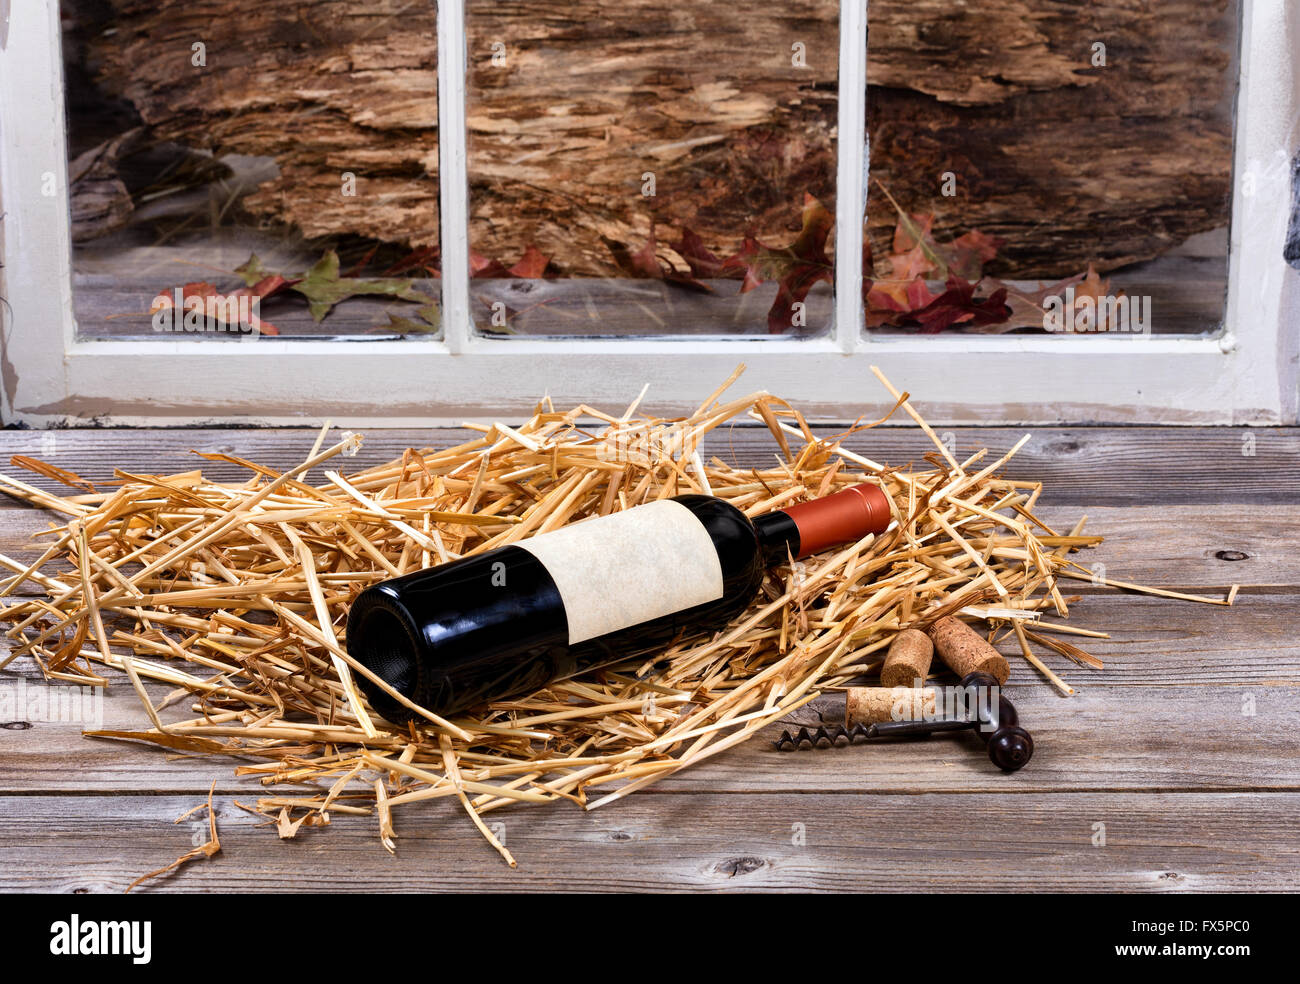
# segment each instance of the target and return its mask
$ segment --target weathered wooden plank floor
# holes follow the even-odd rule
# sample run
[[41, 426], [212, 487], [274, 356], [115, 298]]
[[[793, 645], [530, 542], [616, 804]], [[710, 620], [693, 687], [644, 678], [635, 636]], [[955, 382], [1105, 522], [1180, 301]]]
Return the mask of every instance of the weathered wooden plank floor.
[[[189, 849], [195, 830], [171, 821], [203, 800], [214, 779], [223, 852], [152, 885], [155, 890], [768, 890], [1300, 890], [1300, 648], [1295, 615], [1300, 589], [1300, 430], [1041, 428], [1012, 466], [1011, 476], [1046, 480], [1042, 517], [1064, 526], [1086, 512], [1090, 529], [1109, 538], [1089, 558], [1113, 577], [1211, 592], [1236, 581], [1243, 588], [1233, 609], [1122, 595], [1079, 582], [1071, 621], [1112, 634], [1087, 646], [1107, 664], [1100, 672], [1053, 664], [1079, 691], [1064, 699], [1020, 663], [1013, 672], [1014, 699], [1037, 742], [1034, 760], [1023, 772], [1004, 777], [962, 739], [783, 754], [758, 739], [612, 806], [589, 814], [567, 804], [493, 814], [521, 866], [510, 872], [456, 811], [442, 805], [398, 814], [398, 857], [381, 850], [369, 818], [347, 818], [284, 843], [233, 803], [257, 798], [257, 784], [234, 777], [232, 763], [83, 738], [77, 715], [97, 716], [108, 728], [140, 725], [143, 716], [129, 686], [114, 686], [101, 702], [55, 714], [27, 714], [14, 704], [42, 690], [36, 669], [20, 659], [0, 679], [0, 792], [0, 888], [114, 892]], [[0, 456], [35, 454], [93, 480], [111, 477], [112, 468], [160, 472], [196, 466], [187, 449], [223, 450], [279, 467], [299, 462], [315, 435], [305, 430], [0, 431]], [[896, 464], [919, 459], [928, 441], [910, 428], [855, 434], [848, 446]], [[34, 559], [29, 538], [49, 517], [25, 507], [0, 502], [0, 553]], [[370, 433], [357, 467], [389, 458], [407, 446], [443, 446], [464, 436], [443, 430]], [[717, 435], [709, 451], [737, 464], [764, 461], [773, 449], [765, 431], [744, 428]], [[953, 432], [958, 447], [1003, 450], [1020, 436], [1018, 429], [966, 429]], [[204, 463], [213, 472], [235, 476], [233, 467]], [[816, 719], [816, 704], [800, 712], [802, 721]]]

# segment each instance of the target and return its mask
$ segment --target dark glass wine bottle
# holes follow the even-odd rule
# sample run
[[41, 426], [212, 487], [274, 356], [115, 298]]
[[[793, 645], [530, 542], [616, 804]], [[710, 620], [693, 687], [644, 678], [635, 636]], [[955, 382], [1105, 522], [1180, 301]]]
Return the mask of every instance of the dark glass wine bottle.
[[[447, 715], [490, 701], [524, 694], [590, 666], [648, 652], [694, 632], [717, 629], [746, 608], [760, 588], [766, 566], [884, 531], [891, 521], [891, 502], [879, 486], [864, 484], [750, 519], [725, 500], [705, 495], [681, 495], [590, 520], [372, 586], [359, 595], [349, 612], [346, 640], [349, 653], [403, 696], [436, 714]], [[373, 707], [392, 722], [410, 721], [414, 713], [364, 676], [357, 676]]]

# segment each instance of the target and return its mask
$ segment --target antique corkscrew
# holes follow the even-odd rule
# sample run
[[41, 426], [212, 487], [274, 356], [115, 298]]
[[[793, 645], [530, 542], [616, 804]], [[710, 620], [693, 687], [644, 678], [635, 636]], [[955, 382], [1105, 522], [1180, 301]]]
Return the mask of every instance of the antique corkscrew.
[[[780, 751], [808, 748], [825, 748], [851, 744], [860, 739], [924, 736], [940, 733], [973, 730], [987, 747], [990, 760], [1002, 770], [1010, 772], [1020, 769], [1030, 760], [1033, 752], [1033, 738], [1019, 723], [1015, 707], [999, 688], [996, 706], [987, 701], [968, 701], [965, 710], [952, 718], [905, 720], [880, 720], [814, 728], [804, 727], [793, 733], [786, 731], [773, 744]], [[961, 688], [968, 694], [977, 692], [977, 688], [998, 688], [998, 680], [987, 673], [971, 672], [962, 679]], [[863, 688], [862, 693], [879, 691], [877, 702], [898, 700], [899, 691], [886, 688]], [[917, 702], [933, 708], [933, 691], [916, 690]]]

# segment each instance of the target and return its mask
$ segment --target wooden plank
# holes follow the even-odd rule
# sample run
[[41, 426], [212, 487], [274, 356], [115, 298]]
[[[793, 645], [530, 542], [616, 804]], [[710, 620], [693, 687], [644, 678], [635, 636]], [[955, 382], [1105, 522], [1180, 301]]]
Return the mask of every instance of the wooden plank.
[[[1300, 539], [1300, 510], [1284, 506], [1252, 506], [1247, 512], [1233, 507], [1194, 505], [1115, 507], [1046, 506], [1037, 515], [1055, 530], [1068, 530], [1085, 514], [1088, 520], [1085, 531], [1106, 537], [1101, 545], [1076, 554], [1077, 561], [1102, 577], [1181, 589], [1213, 595], [1235, 582], [1246, 592], [1284, 592], [1300, 589], [1300, 553], [1293, 548]], [[0, 502], [0, 552], [18, 560], [35, 561], [48, 541], [31, 537], [60, 521], [55, 514], [19, 504]], [[1071, 582], [1065, 593], [1111, 593], [1086, 582]]]
[[[807, 793], [820, 791], [931, 792], [1059, 792], [1156, 789], [1186, 791], [1300, 790], [1300, 712], [1295, 711], [1295, 682], [1275, 686], [1159, 688], [1088, 687], [1066, 701], [1034, 687], [1011, 690], [1025, 725], [1036, 739], [1032, 764], [1010, 777], [993, 768], [973, 735], [905, 742], [861, 744], [846, 748], [777, 752], [770, 743], [792, 724], [772, 726], [745, 744], [659, 783], [663, 791]], [[214, 780], [220, 792], [248, 796], [268, 794], [255, 778], [235, 778], [236, 757], [179, 756], [144, 745], [81, 737], [82, 722], [30, 722], [29, 730], [13, 731], [9, 722], [0, 725], [5, 758], [0, 794], [88, 791], [100, 792], [205, 791]], [[106, 728], [139, 729], [149, 726], [133, 696], [120, 688], [102, 703]], [[38, 685], [33, 678], [25, 686], [30, 700]], [[830, 717], [836, 701], [829, 697], [822, 703]], [[798, 721], [815, 722], [811, 712]]]
[[[1300, 428], [1236, 428], [1070, 427], [1062, 428], [942, 428], [939, 433], [961, 455], [986, 447], [996, 454], [1006, 451], [1027, 431], [1034, 436], [1007, 467], [1007, 477], [1045, 482], [1044, 504], [1059, 505], [1167, 507], [1176, 504], [1294, 505], [1300, 481]], [[114, 467], [151, 473], [203, 467], [215, 478], [245, 478], [248, 472], [231, 465], [201, 461], [188, 452], [192, 449], [233, 453], [274, 468], [284, 469], [303, 461], [315, 437], [310, 428], [181, 428], [173, 429], [73, 429], [52, 431], [0, 430], [0, 462], [15, 453], [39, 456], [93, 480], [110, 480]], [[357, 470], [392, 459], [409, 447], [445, 447], [479, 436], [463, 429], [371, 429], [358, 456], [346, 463]], [[853, 434], [844, 441], [845, 447], [891, 465], [927, 467], [921, 456], [934, 450], [930, 442], [915, 426], [878, 428]], [[713, 433], [703, 450], [739, 468], [768, 464], [779, 450], [765, 427], [738, 426]], [[38, 487], [58, 488], [43, 478], [22, 476]], [[838, 428], [816, 428], [820, 435], [833, 436]], [[649, 395], [645, 409], [655, 412], [653, 393]]]
[[[1085, 532], [1104, 536], [1102, 544], [1076, 554], [1077, 561], [1097, 577], [1191, 591], [1213, 596], [1238, 583], [1244, 591], [1286, 592], [1300, 586], [1300, 556], [1292, 547], [1300, 538], [1300, 513], [1292, 506], [1254, 505], [1245, 510], [1234, 505], [1175, 504], [1138, 507], [1095, 507], [1049, 503], [1037, 511], [1040, 519], [1057, 531], [1069, 529], [1081, 518], [1087, 517]], [[47, 540], [33, 537], [64, 521], [58, 515], [0, 496], [0, 552], [19, 560], [36, 560]], [[1113, 593], [1086, 581], [1071, 581], [1067, 593]], [[43, 479], [12, 468], [9, 473], [31, 484], [68, 492]]]
[[[142, 891], [260, 892], [271, 891], [764, 891], [1116, 891], [1149, 893], [1300, 890], [1300, 848], [1294, 834], [1300, 795], [901, 795], [846, 794], [801, 796], [701, 794], [640, 796], [617, 808], [586, 813], [566, 802], [542, 809], [489, 815], [520, 864], [514, 872], [504, 865], [463, 816], [452, 811], [417, 809], [396, 813], [398, 855], [390, 858], [378, 843], [374, 818], [338, 817], [328, 830], [302, 830], [296, 840], [283, 842], [223, 796], [215, 801], [223, 852], [142, 887]], [[138, 875], [168, 863], [207, 836], [200, 816], [174, 825], [174, 819], [204, 801], [205, 796], [0, 796], [0, 887], [7, 891], [120, 892]]]
[[[1111, 640], [1086, 640], [1085, 647], [1106, 662], [1104, 670], [1085, 670], [1045, 651], [1042, 658], [1075, 686], [1076, 696], [1063, 698], [1020, 659], [1012, 656], [1011, 695], [1037, 744], [1033, 762], [1010, 778], [995, 771], [971, 736], [817, 751], [777, 752], [769, 744], [784, 729], [775, 725], [748, 743], [661, 783], [663, 789], [808, 792], [817, 790], [944, 791], [1162, 789], [1300, 789], [1300, 707], [1294, 699], [1300, 682], [1300, 642], [1277, 612], [1293, 605], [1291, 597], [1253, 596], [1230, 610], [1118, 595], [1111, 600], [1089, 599], [1080, 605], [1079, 623], [1113, 632]], [[20, 719], [31, 727], [2, 731], [5, 755], [0, 792], [95, 790], [204, 790], [215, 778], [222, 790], [254, 794], [255, 781], [232, 779], [236, 760], [175, 756], [153, 748], [81, 737], [82, 724], [66, 715], [58, 721]], [[104, 728], [130, 730], [148, 726], [130, 686], [119, 678], [100, 705]], [[24, 696], [39, 700], [42, 686], [34, 666], [25, 661], [13, 665], [24, 673]], [[815, 706], [797, 716], [795, 725], [817, 721]], [[166, 686], [149, 685], [156, 704], [170, 691]], [[182, 707], [164, 711], [166, 721], [187, 716]], [[13, 693], [20, 686], [11, 675], [0, 680]], [[834, 698], [826, 697], [820, 710], [834, 714]]]

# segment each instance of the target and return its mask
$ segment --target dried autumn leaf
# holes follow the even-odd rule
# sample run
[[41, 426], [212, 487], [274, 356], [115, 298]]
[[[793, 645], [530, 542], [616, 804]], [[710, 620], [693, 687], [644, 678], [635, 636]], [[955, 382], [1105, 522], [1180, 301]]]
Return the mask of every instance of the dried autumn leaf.
[[794, 243], [784, 249], [768, 250], [761, 254], [756, 265], [762, 271], [770, 274], [769, 279], [779, 278], [778, 294], [768, 314], [769, 333], [776, 334], [789, 330], [793, 325], [793, 308], [796, 303], [802, 303], [813, 286], [820, 281], [832, 281], [833, 266], [825, 251], [825, 245], [834, 220], [826, 208], [813, 195], [805, 194], [801, 231]]
[[970, 230], [954, 240], [947, 249], [950, 260], [950, 271], [963, 279], [973, 282], [979, 281], [983, 274], [983, 266], [994, 259], [1005, 240], [984, 234], [978, 230]]
[[314, 321], [320, 323], [335, 305], [351, 296], [380, 295], [414, 301], [430, 300], [414, 289], [413, 281], [407, 279], [381, 278], [369, 279], [340, 277], [338, 254], [331, 249], [308, 271], [297, 281], [291, 284], [291, 289], [302, 294], [308, 299], [310, 312]]
[[924, 308], [933, 302], [937, 296], [929, 288], [925, 280], [918, 276], [909, 281], [879, 280], [872, 283], [867, 292], [867, 327], [878, 327], [889, 324], [901, 324], [906, 316]]
[[492, 279], [509, 278], [540, 279], [544, 274], [550, 261], [548, 257], [543, 254], [534, 245], [529, 245], [518, 262], [508, 269], [500, 262], [470, 251], [470, 277], [476, 279]]
[[[278, 329], [253, 313], [253, 305], [294, 283], [278, 275], [268, 275], [250, 286], [222, 294], [212, 283], [200, 282], [186, 283], [181, 289], [181, 315], [202, 312], [204, 320], [235, 329], [252, 331], [267, 335], [279, 335]], [[152, 316], [161, 311], [176, 308], [174, 292], [161, 292], [154, 299], [148, 312]]]
[[470, 275], [471, 278], [487, 279], [505, 277], [509, 275], [507, 268], [500, 262], [470, 250], [468, 255]]
[[895, 209], [898, 217], [894, 241], [894, 254], [904, 254], [917, 249], [930, 268], [925, 272], [932, 272], [936, 279], [946, 280], [948, 273], [948, 261], [932, 238], [930, 232], [933, 222], [933, 216], [924, 218], [919, 222], [902, 209], [881, 181], [876, 179], [877, 184]]
[[922, 309], [912, 312], [912, 318], [916, 320], [923, 333], [935, 333], [956, 325], [970, 325], [977, 326], [997, 323], [1005, 320], [1010, 312], [1006, 300], [1007, 292], [1005, 288], [998, 289], [987, 299], [980, 301], [975, 298], [976, 285], [951, 275], [947, 282], [945, 291]]
[[745, 237], [740, 251], [723, 261], [721, 269], [723, 276], [732, 277], [740, 276], [743, 280], [739, 293], [746, 293], [758, 287], [765, 279], [758, 265], [759, 257], [767, 252], [767, 248], [755, 238]]
[[990, 278], [983, 279], [981, 286], [995, 290], [1002, 289], [1007, 291], [1006, 300], [1011, 312], [1005, 321], [994, 325], [974, 326], [971, 330], [986, 333], [1001, 333], [1023, 328], [1041, 329], [1045, 327], [1047, 314], [1045, 304], [1049, 298], [1063, 295], [1067, 287], [1079, 284], [1084, 278], [1085, 274], [1078, 274], [1055, 283], [1044, 286], [1037, 290], [1029, 290], [1024, 287]]
[[433, 278], [440, 278], [440, 251], [438, 246], [427, 246], [414, 250], [411, 254], [395, 263], [383, 272], [383, 276], [389, 276], [417, 270], [424, 272]]
[[533, 245], [528, 245], [519, 261], [509, 269], [510, 275], [517, 278], [538, 279], [543, 277], [551, 260]]
[[[994, 258], [1003, 241], [973, 229], [943, 246], [933, 236], [934, 215], [906, 214], [882, 184], [877, 181], [899, 215], [888, 258], [889, 276], [882, 279], [867, 280], [872, 264], [869, 250], [864, 247], [864, 295], [866, 302], [865, 320], [867, 327], [916, 326], [929, 333], [951, 327], [980, 328], [1004, 321], [1010, 312], [1007, 286], [995, 283], [991, 297], [978, 301], [975, 296], [981, 285], [982, 266]], [[930, 289], [929, 280], [941, 278], [947, 283], [944, 290], [937, 294]]]
[[602, 241], [610, 252], [617, 266], [630, 277], [637, 279], [655, 279], [700, 292], [713, 293], [711, 288], [690, 276], [681, 273], [659, 259], [657, 253], [657, 241], [652, 228], [648, 242], [639, 250], [633, 253], [627, 245], [603, 236]]
[[[1098, 303], [1110, 296], [1110, 281], [1101, 279], [1093, 265], [1089, 264], [1087, 273], [1074, 289], [1075, 312], [1071, 312], [1077, 317], [1079, 313], [1086, 313], [1101, 323], [1082, 324], [1076, 321], [1075, 329], [1086, 331], [1111, 331], [1119, 327], [1111, 322], [1108, 306]], [[1087, 299], [1092, 302], [1087, 305], [1080, 305], [1079, 300]], [[1126, 295], [1121, 290], [1115, 297], [1120, 299]]]
[[421, 320], [417, 320], [389, 312], [390, 327], [396, 331], [406, 334], [425, 334], [436, 332], [440, 326], [441, 311], [436, 304], [428, 304], [417, 309], [415, 313]]
[[682, 257], [696, 278], [711, 279], [737, 276], [741, 271], [727, 267], [728, 261], [722, 259], [707, 248], [701, 238], [689, 228], [683, 227], [681, 240], [671, 247]]

